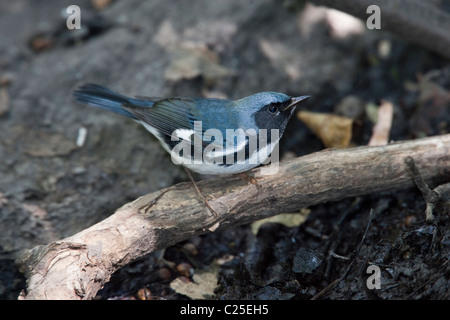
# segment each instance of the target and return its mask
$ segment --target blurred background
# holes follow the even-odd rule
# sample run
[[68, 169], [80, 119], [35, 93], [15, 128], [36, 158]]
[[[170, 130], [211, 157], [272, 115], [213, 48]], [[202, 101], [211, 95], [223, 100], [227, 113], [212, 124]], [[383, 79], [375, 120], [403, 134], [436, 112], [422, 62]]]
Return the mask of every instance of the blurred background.
[[[238, 99], [260, 91], [278, 91], [293, 96], [312, 95], [292, 120], [281, 143], [281, 160], [333, 147], [348, 147], [417, 138], [449, 133], [450, 71], [448, 58], [405, 40], [388, 30], [368, 30], [365, 21], [336, 10], [301, 1], [194, 1], [80, 0], [62, 1], [0, 0], [0, 299], [15, 299], [26, 285], [14, 262], [21, 250], [69, 236], [107, 217], [123, 204], [143, 195], [188, 179], [183, 169], [174, 165], [156, 140], [143, 127], [119, 116], [75, 103], [71, 92], [84, 83], [97, 83], [127, 95], [156, 97], [189, 96]], [[138, 298], [138, 290], [149, 290], [156, 298], [187, 298], [170, 287], [170, 282], [183, 272], [160, 261], [162, 256], [175, 265], [188, 262], [194, 270], [205, 268], [215, 259], [230, 257], [217, 275], [220, 286], [216, 293], [222, 298], [281, 299], [310, 298], [336, 277], [346, 265], [342, 259], [332, 264], [326, 258], [316, 273], [302, 272], [298, 266], [299, 242], [320, 256], [328, 251], [322, 236], [331, 233], [334, 221], [347, 209], [354, 222], [343, 231], [345, 242], [339, 254], [344, 256], [354, 249], [367, 222], [368, 208], [381, 206], [383, 214], [393, 219], [390, 224], [385, 216], [375, 220], [372, 245], [388, 234], [413, 231], [415, 221], [423, 220], [424, 202], [417, 190], [409, 190], [402, 193], [377, 195], [316, 206], [305, 224], [293, 227], [273, 223], [255, 235], [248, 226], [198, 237], [153, 255], [119, 272], [98, 298]], [[328, 298], [371, 298], [355, 281], [348, 289], [334, 292]], [[81, 29], [72, 31], [66, 27], [68, 5], [77, 5], [81, 10]], [[386, 293], [387, 298], [408, 298], [406, 289], [398, 287]], [[449, 1], [430, 1], [430, 5], [449, 15]], [[430, 297], [445, 298], [442, 287], [436, 287]], [[384, 272], [395, 283], [399, 274]], [[382, 128], [380, 133], [373, 129], [382, 120]], [[365, 212], [361, 219], [356, 212]]]

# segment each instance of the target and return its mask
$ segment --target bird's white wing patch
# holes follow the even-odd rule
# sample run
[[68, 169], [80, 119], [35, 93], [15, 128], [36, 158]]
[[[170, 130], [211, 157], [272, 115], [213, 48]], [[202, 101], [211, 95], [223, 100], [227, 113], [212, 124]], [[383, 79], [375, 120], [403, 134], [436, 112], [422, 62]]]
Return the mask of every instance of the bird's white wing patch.
[[186, 129], [180, 128], [182, 129], [177, 129], [173, 132], [172, 137], [176, 137], [183, 140], [187, 141], [191, 141], [191, 138], [195, 131], [191, 129]]

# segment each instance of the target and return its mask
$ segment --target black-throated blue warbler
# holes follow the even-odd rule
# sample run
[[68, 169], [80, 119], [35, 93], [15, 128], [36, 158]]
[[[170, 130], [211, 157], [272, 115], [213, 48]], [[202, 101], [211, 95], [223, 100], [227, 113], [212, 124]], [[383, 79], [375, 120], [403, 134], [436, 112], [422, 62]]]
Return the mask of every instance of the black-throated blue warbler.
[[223, 99], [201, 98], [180, 98], [176, 97], [163, 99], [147, 98], [130, 98], [98, 85], [92, 84], [85, 84], [73, 93], [75, 97], [81, 103], [111, 111], [130, 118], [141, 124], [158, 139], [166, 151], [170, 152], [174, 162], [200, 174], [233, 174], [245, 172], [257, 166], [266, 161], [283, 135], [287, 125], [297, 105], [310, 96], [291, 97], [278, 92], [265, 92], [257, 93], [235, 101]]

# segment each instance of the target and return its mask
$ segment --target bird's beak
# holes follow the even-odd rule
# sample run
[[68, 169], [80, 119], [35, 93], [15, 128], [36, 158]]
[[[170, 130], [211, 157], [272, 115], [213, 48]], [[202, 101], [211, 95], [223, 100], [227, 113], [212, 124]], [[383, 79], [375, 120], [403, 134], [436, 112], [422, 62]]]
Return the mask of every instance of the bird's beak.
[[283, 111], [287, 111], [289, 109], [294, 109], [295, 106], [302, 101], [303, 101], [311, 97], [311, 96], [306, 95], [304, 96], [294, 97], [290, 99], [290, 103], [289, 104]]

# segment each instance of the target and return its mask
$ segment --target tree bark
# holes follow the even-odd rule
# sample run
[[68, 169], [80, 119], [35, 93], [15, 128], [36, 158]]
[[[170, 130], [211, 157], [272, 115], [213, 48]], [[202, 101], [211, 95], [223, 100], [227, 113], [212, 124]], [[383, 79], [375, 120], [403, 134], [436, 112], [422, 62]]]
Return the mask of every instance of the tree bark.
[[117, 269], [153, 251], [164, 248], [196, 235], [248, 223], [284, 212], [296, 212], [302, 208], [325, 202], [382, 191], [414, 187], [414, 181], [404, 159], [408, 156], [412, 157], [423, 178], [429, 183], [448, 182], [450, 175], [450, 134], [416, 140], [394, 143], [382, 146], [326, 150], [281, 163], [277, 174], [260, 177], [260, 168], [249, 172], [257, 179], [257, 185], [247, 183], [237, 176], [201, 181], [197, 183], [218, 215], [214, 217], [199, 198], [191, 183], [181, 183], [166, 189], [143, 196], [123, 206], [108, 218], [70, 237], [28, 250], [17, 260], [27, 278], [27, 289], [20, 295], [21, 299], [92, 299]]

